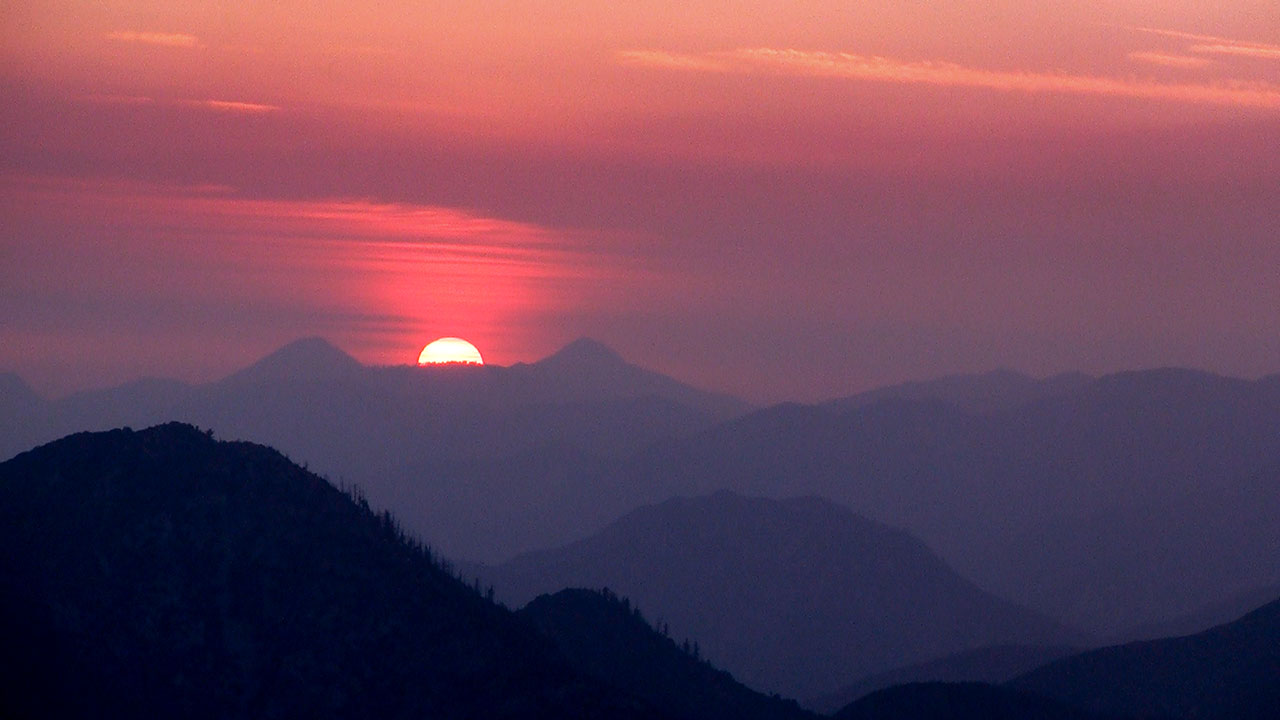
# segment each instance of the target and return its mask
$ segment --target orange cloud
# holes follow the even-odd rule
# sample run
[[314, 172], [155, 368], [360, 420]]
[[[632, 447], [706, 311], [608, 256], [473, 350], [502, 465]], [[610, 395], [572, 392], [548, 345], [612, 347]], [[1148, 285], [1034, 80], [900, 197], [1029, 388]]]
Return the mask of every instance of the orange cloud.
[[106, 38], [112, 41], [138, 43], [168, 47], [198, 48], [203, 46], [195, 35], [175, 33], [166, 33], [135, 31], [115, 31], [106, 34]]
[[990, 70], [946, 62], [897, 60], [892, 58], [844, 53], [788, 49], [754, 48], [721, 53], [683, 54], [631, 50], [620, 57], [620, 61], [668, 69], [762, 72], [786, 76], [827, 77], [894, 83], [977, 88], [1009, 92], [1077, 94], [1270, 109], [1280, 109], [1280, 86], [1258, 82], [1249, 83], [1233, 81], [1219, 84], [1176, 84], [1134, 79], [1055, 73]]

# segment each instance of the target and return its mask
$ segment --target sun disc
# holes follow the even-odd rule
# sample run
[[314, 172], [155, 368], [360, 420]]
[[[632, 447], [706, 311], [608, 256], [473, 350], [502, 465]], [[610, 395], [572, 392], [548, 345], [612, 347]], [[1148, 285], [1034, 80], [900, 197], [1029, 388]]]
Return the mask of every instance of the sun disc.
[[469, 342], [463, 339], [455, 337], [442, 337], [426, 345], [421, 352], [418, 359], [419, 365], [431, 365], [456, 363], [480, 365], [484, 364], [482, 357], [477, 348]]

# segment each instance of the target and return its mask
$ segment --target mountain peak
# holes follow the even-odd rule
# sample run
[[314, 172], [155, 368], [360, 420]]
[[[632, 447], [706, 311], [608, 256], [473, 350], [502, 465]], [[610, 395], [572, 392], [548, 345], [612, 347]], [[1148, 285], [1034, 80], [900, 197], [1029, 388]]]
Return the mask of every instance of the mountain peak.
[[[1049, 620], [989, 594], [958, 575], [919, 540], [905, 532], [862, 517], [842, 505], [817, 498], [773, 499], [722, 492], [698, 497], [680, 497], [633, 510], [591, 536], [562, 547], [525, 554], [491, 570], [489, 578], [509, 601], [521, 602], [562, 587], [609, 587], [668, 622], [678, 634], [698, 639], [710, 659], [750, 687], [794, 696], [815, 697], [842, 688], [855, 678], [977, 647], [999, 644], [1058, 644], [1072, 632]], [[744, 608], [741, 615], [726, 614], [723, 608]]]
[[320, 357], [329, 360], [351, 364], [358, 364], [352, 357], [324, 338], [317, 336], [312, 336], [299, 339], [284, 345], [266, 358], [313, 358]]
[[[477, 592], [454, 578], [428, 549], [406, 535], [388, 513], [381, 515], [266, 446], [216, 441], [190, 425], [172, 423], [136, 432], [121, 430], [73, 435], [0, 463], [0, 544], [6, 551], [0, 662], [21, 672], [22, 693], [5, 693], [4, 706], [19, 705], [15, 716], [96, 717], [104, 706], [121, 717], [149, 714], [201, 718], [305, 714], [324, 717], [667, 718], [631, 696], [582, 677], [527, 622], [484, 600]], [[209, 618], [221, 623], [207, 640]]]
[[232, 375], [236, 380], [269, 381], [296, 379], [315, 379], [344, 375], [359, 369], [361, 365], [357, 360], [323, 338], [317, 337], [307, 337], [292, 342], [271, 353], [247, 368]]
[[5, 403], [16, 404], [24, 406], [32, 406], [39, 403], [41, 399], [30, 386], [17, 374], [10, 372], [0, 372], [0, 407]]
[[540, 363], [552, 362], [556, 363], [625, 365], [625, 360], [616, 351], [599, 341], [586, 337], [582, 337], [566, 345], [558, 351], [544, 359]]

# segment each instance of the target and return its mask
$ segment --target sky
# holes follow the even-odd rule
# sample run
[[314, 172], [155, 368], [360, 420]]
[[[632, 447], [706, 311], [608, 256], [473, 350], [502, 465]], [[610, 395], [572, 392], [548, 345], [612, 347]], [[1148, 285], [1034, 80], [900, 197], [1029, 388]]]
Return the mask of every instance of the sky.
[[504, 2], [15, 2], [0, 7], [0, 363], [50, 396], [152, 375], [211, 381], [298, 337], [322, 335], [367, 364], [413, 363], [424, 344], [441, 335], [468, 338], [492, 364], [534, 361], [581, 335], [604, 341], [635, 363], [759, 402], [824, 399], [902, 380], [1007, 367], [1038, 375], [1178, 365], [1249, 377], [1280, 371], [1280, 10], [1274, 0], [908, 1], [511, 0]]

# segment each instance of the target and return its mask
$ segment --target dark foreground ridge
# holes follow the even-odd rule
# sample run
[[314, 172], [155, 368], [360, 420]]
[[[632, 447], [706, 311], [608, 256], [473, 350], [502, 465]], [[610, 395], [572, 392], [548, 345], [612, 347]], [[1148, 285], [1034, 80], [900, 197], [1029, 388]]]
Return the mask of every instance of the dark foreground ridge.
[[269, 448], [247, 443], [220, 443], [190, 425], [170, 424], [138, 432], [123, 430], [71, 436], [0, 463], [0, 667], [8, 686], [0, 712], [5, 717], [368, 718], [644, 718], [665, 716], [642, 702], [575, 673], [552, 645], [525, 622], [457, 580], [423, 546], [405, 537], [388, 514], [380, 516]]
[[932, 682], [901, 685], [875, 692], [853, 703], [835, 714], [833, 720], [1122, 720], [1118, 717], [1091, 713], [1048, 699], [1013, 689], [980, 683], [953, 683]]
[[1134, 643], [1095, 650], [1053, 662], [1011, 682], [1013, 687], [1055, 698], [1093, 711], [1221, 720], [1259, 720], [1280, 718], [1280, 600], [1276, 600], [1234, 621], [1194, 635]]
[[1012, 645], [996, 645], [960, 652], [933, 660], [897, 668], [861, 679], [836, 693], [812, 700], [809, 705], [820, 711], [832, 712], [877, 691], [900, 685], [930, 683], [968, 683], [1001, 684], [1052, 661], [1078, 653], [1079, 649], [1066, 646]]
[[643, 698], [674, 717], [692, 720], [814, 720], [817, 716], [800, 708], [797, 702], [760, 694], [738, 683], [730, 674], [717, 669], [699, 657], [698, 646], [686, 640], [681, 644], [654, 629], [630, 602], [606, 590], [566, 589], [551, 595], [541, 595], [519, 612], [553, 640], [576, 669], [611, 686]]

